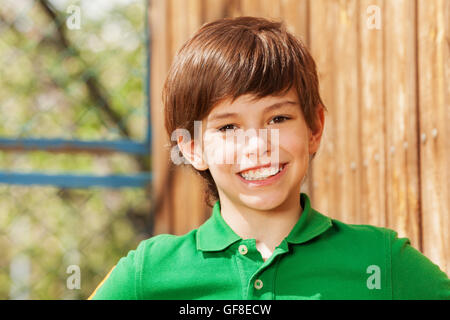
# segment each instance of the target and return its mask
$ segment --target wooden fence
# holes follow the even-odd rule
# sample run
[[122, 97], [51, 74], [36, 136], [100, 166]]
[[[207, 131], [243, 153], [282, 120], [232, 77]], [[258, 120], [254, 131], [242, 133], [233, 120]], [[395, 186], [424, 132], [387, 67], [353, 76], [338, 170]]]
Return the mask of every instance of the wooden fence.
[[182, 234], [197, 227], [209, 217], [212, 209], [203, 205], [200, 181], [193, 173], [170, 162], [168, 140], [163, 125], [163, 107], [161, 101], [161, 89], [172, 59], [179, 48], [202, 24], [219, 18], [250, 15], [284, 20], [289, 29], [308, 45], [318, 65], [322, 97], [329, 111], [326, 115], [325, 130], [321, 148], [310, 168], [309, 178], [303, 191], [310, 195], [313, 207], [326, 215], [348, 223], [367, 224], [387, 227], [398, 231], [400, 237], [408, 237], [413, 245], [450, 275], [449, 171], [450, 147], [449, 111], [450, 93], [450, 0], [283, 0], [152, 0], [149, 15], [152, 38], [151, 85], [154, 190], [157, 212], [155, 233]]

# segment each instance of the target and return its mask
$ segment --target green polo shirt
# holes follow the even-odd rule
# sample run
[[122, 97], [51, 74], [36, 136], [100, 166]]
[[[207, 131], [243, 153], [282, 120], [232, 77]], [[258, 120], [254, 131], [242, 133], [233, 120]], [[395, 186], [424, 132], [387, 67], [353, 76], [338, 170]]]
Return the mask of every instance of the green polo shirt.
[[255, 239], [241, 239], [222, 218], [219, 200], [214, 204], [211, 217], [198, 228], [180, 236], [161, 234], [142, 241], [137, 248], [121, 259], [92, 294], [90, 299], [268, 299], [450, 299], [450, 280], [439, 267], [410, 245], [409, 238], [398, 238], [395, 231], [381, 227], [347, 224], [328, 217], [311, 208], [307, 194], [301, 193], [299, 198], [303, 211], [298, 221], [289, 234], [276, 248], [271, 257], [264, 261], [255, 244]]

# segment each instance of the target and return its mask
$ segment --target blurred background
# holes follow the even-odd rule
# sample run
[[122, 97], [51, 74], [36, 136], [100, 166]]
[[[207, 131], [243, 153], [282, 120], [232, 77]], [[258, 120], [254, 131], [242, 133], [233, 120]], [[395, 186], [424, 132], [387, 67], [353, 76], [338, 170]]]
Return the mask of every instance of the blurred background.
[[[148, 51], [147, 2], [140, 0], [75, 1], [15, 1], [1, 0], [0, 8], [0, 299], [86, 299], [104, 276], [106, 271], [141, 240], [152, 235], [150, 215], [150, 136], [148, 94]], [[70, 276], [76, 276], [79, 270], [80, 282], [66, 283]]]
[[449, 207], [449, 143], [450, 59], [449, 47], [450, 19], [450, 0], [74, 0], [0, 0], [0, 299], [86, 299], [117, 261], [142, 240], [160, 233], [183, 234], [203, 223], [212, 212], [204, 202], [201, 181], [192, 171], [172, 163], [164, 124], [161, 89], [172, 60], [178, 49], [202, 24], [219, 18], [251, 15], [283, 20], [289, 29], [309, 47], [317, 63], [323, 100], [328, 109], [322, 146], [309, 169], [308, 178], [302, 190], [309, 195], [315, 209], [333, 218], [349, 223], [378, 225], [396, 230], [448, 274], [450, 270]]

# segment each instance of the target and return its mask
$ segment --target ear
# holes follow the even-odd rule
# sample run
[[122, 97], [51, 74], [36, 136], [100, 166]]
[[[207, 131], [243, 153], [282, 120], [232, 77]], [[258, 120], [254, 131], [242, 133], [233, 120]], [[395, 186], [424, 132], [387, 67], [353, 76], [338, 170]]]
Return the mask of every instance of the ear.
[[194, 139], [190, 139], [182, 135], [177, 137], [177, 144], [185, 159], [196, 169], [201, 171], [206, 170], [209, 168], [204, 160], [203, 155], [203, 151], [200, 143], [196, 143]]
[[320, 103], [319, 105], [316, 112], [315, 122], [316, 126], [315, 125], [315, 130], [310, 130], [309, 143], [309, 152], [311, 155], [316, 153], [320, 146], [320, 144], [324, 128], [325, 117], [324, 114], [324, 109], [323, 107]]

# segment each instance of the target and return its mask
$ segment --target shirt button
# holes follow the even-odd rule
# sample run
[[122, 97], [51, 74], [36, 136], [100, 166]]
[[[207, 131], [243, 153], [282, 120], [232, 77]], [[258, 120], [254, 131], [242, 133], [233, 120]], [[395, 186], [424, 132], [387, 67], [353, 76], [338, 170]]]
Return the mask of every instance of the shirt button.
[[255, 279], [254, 286], [257, 290], [258, 290], [262, 288], [263, 287], [263, 283], [262, 280], [258, 279], [256, 281]]
[[240, 245], [238, 249], [241, 254], [244, 255], [248, 252], [248, 250], [246, 246], [244, 245]]

